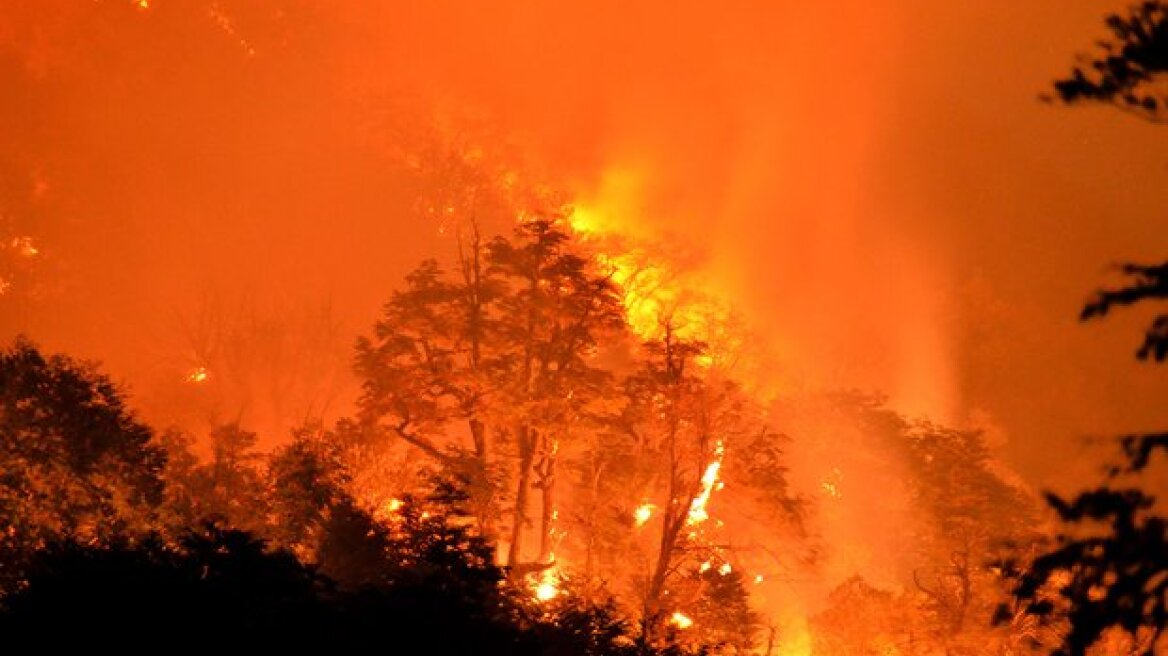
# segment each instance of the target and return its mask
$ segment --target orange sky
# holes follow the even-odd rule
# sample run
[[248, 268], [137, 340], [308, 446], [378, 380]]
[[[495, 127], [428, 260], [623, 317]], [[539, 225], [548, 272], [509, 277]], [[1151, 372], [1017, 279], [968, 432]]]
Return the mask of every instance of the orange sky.
[[120, 0], [92, 2], [2, 0], [0, 15], [0, 169], [0, 209], [37, 237], [43, 256], [38, 298], [0, 297], [0, 331], [26, 331], [49, 347], [100, 359], [146, 398], [154, 381], [183, 373], [176, 324], [209, 298], [251, 298], [275, 308], [329, 303], [348, 335], [364, 330], [405, 270], [444, 246], [443, 238], [409, 212], [416, 188], [392, 156], [396, 126], [431, 112], [476, 116], [551, 179], [587, 199], [618, 197], [629, 221], [650, 232], [675, 232], [705, 251], [704, 278], [747, 315], [780, 358], [779, 382], [788, 388], [838, 386], [883, 390], [905, 411], [997, 427], [1009, 461], [1039, 485], [1062, 478], [1078, 436], [1163, 426], [1164, 373], [1130, 361], [1145, 314], [1082, 327], [1074, 321], [1079, 305], [1113, 261], [1164, 258], [1168, 133], [1112, 111], [1047, 107], [1035, 99], [1101, 33], [1101, 16], [1120, 5], [1110, 1], [937, 3], [915, 0], [881, 3], [705, 3], [357, 2], [152, 0], [147, 11]]

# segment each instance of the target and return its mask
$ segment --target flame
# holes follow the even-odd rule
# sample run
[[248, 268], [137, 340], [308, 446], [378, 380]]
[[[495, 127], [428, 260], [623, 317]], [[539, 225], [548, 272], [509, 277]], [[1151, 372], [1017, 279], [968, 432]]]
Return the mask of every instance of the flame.
[[636, 508], [633, 514], [636, 525], [638, 527], [642, 526], [650, 520], [655, 506], [650, 503], [644, 503]]
[[[540, 575], [534, 586], [533, 591], [535, 599], [540, 602], [544, 602], [549, 601], [557, 597], [560, 593], [560, 578], [554, 565], [543, 570]], [[555, 558], [554, 553], [550, 558], [554, 562]]]
[[555, 598], [560, 593], [554, 581], [542, 581], [535, 587], [535, 596], [538, 601], [548, 601]]
[[[576, 200], [567, 218], [568, 227], [584, 241], [592, 242], [597, 248], [596, 260], [621, 290], [627, 323], [634, 332], [644, 340], [660, 337], [663, 320], [668, 319], [679, 336], [706, 341], [711, 325], [727, 315], [725, 308], [696, 292], [692, 281], [682, 281], [680, 269], [664, 247], [650, 248], [654, 240], [642, 227], [647, 222], [635, 220], [643, 214], [641, 207], [642, 174], [633, 170], [614, 168], [606, 171], [596, 191]], [[694, 359], [699, 366], [709, 367], [715, 359], [708, 354]]]
[[192, 383], [199, 384], [206, 382], [209, 378], [209, 371], [204, 366], [199, 366], [191, 371], [186, 378], [187, 381]]
[[694, 623], [692, 619], [680, 611], [675, 611], [670, 618], [669, 623], [682, 630], [690, 628]]
[[732, 566], [728, 563], [723, 563], [718, 570], [719, 574], [724, 576], [730, 574], [732, 570]]
[[398, 511], [404, 506], [404, 502], [397, 498], [391, 498], [379, 506], [375, 513], [375, 517], [382, 521], [398, 521]]
[[719, 440], [714, 447], [714, 458], [708, 465], [701, 479], [702, 488], [698, 494], [691, 503], [687, 519], [687, 524], [696, 525], [706, 521], [709, 517], [707, 506], [713, 492], [717, 489], [722, 489], [718, 487], [719, 479], [719, 474], [724, 456], [724, 444]]

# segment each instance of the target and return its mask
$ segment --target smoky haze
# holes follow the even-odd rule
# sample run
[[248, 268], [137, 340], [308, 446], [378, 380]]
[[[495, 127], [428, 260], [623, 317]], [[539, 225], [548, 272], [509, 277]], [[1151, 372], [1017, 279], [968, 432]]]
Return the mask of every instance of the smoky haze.
[[1143, 316], [1082, 327], [1074, 321], [1080, 303], [1117, 261], [1161, 258], [1168, 171], [1164, 131], [1114, 112], [1051, 107], [1036, 98], [1100, 32], [1111, 2], [955, 3], [732, 3], [720, 8], [695, 3], [355, 2], [21, 2], [8, 0], [0, 13], [0, 157], [4, 178], [0, 211], [39, 247], [35, 279], [0, 300], [0, 330], [26, 333], [50, 348], [101, 360], [157, 421], [186, 421], [177, 408], [200, 405], [183, 383], [233, 331], [259, 335], [253, 347], [215, 357], [268, 372], [299, 352], [319, 359], [308, 379], [258, 383], [240, 374], [231, 412], [271, 434], [303, 415], [346, 412], [354, 383], [343, 371], [353, 337], [371, 324], [380, 304], [417, 260], [450, 248], [450, 239], [415, 211], [419, 182], [398, 155], [414, 127], [440, 120], [486, 127], [485, 148], [521, 153], [529, 169], [628, 231], [675, 236], [701, 251], [701, 280], [744, 314], [779, 363], [772, 383], [781, 393], [840, 387], [881, 391], [903, 412], [991, 430], [1006, 460], [1034, 485], [1054, 485], [1095, 465], [1071, 463], [1082, 436], [1153, 428], [1168, 384], [1131, 358]]

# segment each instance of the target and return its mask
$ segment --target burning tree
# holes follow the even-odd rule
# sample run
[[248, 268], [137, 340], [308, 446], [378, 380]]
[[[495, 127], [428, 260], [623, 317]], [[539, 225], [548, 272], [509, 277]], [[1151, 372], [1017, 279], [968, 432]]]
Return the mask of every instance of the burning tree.
[[[858, 574], [840, 583], [829, 596], [826, 608], [811, 617], [815, 643], [823, 645], [824, 653], [875, 653], [876, 645], [884, 645], [889, 654], [1008, 654], [1025, 643], [1027, 626], [993, 627], [991, 621], [1006, 589], [1000, 566], [1005, 559], [1026, 556], [1042, 538], [1038, 500], [1000, 473], [981, 432], [958, 430], [919, 420], [909, 420], [883, 405], [883, 399], [857, 394], [837, 394], [828, 401], [829, 412], [815, 412], [822, 457], [836, 464], [838, 476], [825, 481], [821, 513], [839, 512], [844, 531], [859, 530], [870, 542], [871, 552], [849, 556], [846, 565]], [[863, 481], [870, 498], [858, 499], [864, 492], [850, 485], [851, 480]], [[828, 543], [826, 551], [849, 546]], [[839, 535], [840, 527], [829, 528], [829, 535]], [[847, 506], [840, 499], [853, 499]]]
[[[649, 644], [678, 629], [690, 629], [697, 610], [720, 587], [707, 585], [708, 569], [720, 577], [730, 573], [729, 565], [705, 529], [712, 497], [723, 485], [719, 475], [728, 450], [737, 448], [749, 429], [745, 399], [730, 381], [721, 380], [695, 363], [704, 352], [704, 344], [679, 338], [669, 321], [663, 323], [663, 338], [646, 342], [640, 370], [624, 379], [622, 406], [610, 422], [610, 434], [588, 461], [593, 484], [588, 541], [589, 563], [599, 557], [611, 562], [639, 553], [645, 568], [634, 585], [641, 608], [643, 640]], [[702, 629], [738, 631], [748, 645], [752, 622], [719, 623], [712, 614], [705, 614]], [[745, 593], [739, 589], [739, 601], [745, 604]], [[611, 524], [624, 528], [624, 532], [607, 528]], [[596, 493], [611, 496], [601, 502]]]
[[409, 275], [407, 289], [394, 295], [372, 337], [358, 344], [358, 370], [366, 379], [361, 405], [364, 422], [399, 438], [470, 484], [481, 526], [491, 532], [499, 507], [499, 441], [513, 449], [511, 466], [501, 468], [515, 477], [507, 563], [521, 565], [524, 530], [530, 519], [530, 491], [534, 485], [542, 494], [539, 562], [549, 561], [552, 551], [551, 533], [554, 520], [557, 454], [572, 425], [601, 392], [605, 375], [590, 362], [605, 335], [620, 335], [624, 320], [612, 284], [551, 220], [537, 219], [520, 223], [512, 239], [497, 237], [484, 246], [475, 232], [469, 250], [460, 250], [457, 274], [448, 274], [431, 260]]
[[510, 319], [501, 323], [503, 346], [500, 362], [500, 393], [506, 433], [513, 441], [517, 454], [517, 473], [508, 564], [513, 566], [521, 563], [524, 525], [528, 522], [529, 489], [532, 484], [541, 491], [540, 550], [538, 562], [549, 562], [553, 551], [553, 525], [556, 514], [556, 468], [559, 451], [571, 437], [570, 427], [579, 422], [589, 406], [604, 395], [608, 374], [592, 363], [606, 337], [621, 336], [625, 320], [614, 283], [596, 271], [594, 263], [571, 243], [569, 235], [546, 219], [522, 223], [516, 230], [516, 241], [496, 240], [490, 250], [492, 263], [511, 283], [512, 292], [501, 301], [501, 311]]

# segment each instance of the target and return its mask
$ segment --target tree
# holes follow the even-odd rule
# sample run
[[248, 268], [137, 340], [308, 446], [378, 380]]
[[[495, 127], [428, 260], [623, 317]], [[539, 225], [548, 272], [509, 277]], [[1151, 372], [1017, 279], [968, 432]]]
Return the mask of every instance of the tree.
[[[847, 564], [867, 563], [857, 579], [841, 584], [820, 616], [815, 638], [842, 653], [863, 654], [881, 644], [894, 644], [902, 654], [1012, 654], [1011, 647], [1022, 641], [1016, 627], [992, 627], [992, 617], [1005, 592], [999, 564], [1004, 557], [1026, 552], [1040, 536], [1039, 502], [1002, 475], [981, 433], [905, 418], [876, 396], [853, 392], [829, 394], [822, 403], [811, 397], [792, 407], [787, 422], [795, 431], [813, 431], [814, 453], [806, 458], [821, 464], [822, 495], [818, 507], [825, 536], [862, 534], [864, 551], [848, 553]], [[831, 563], [842, 555], [827, 551], [822, 562]], [[812, 423], [801, 427], [802, 413]]]
[[[594, 461], [603, 467], [604, 496], [618, 499], [616, 544], [604, 545], [624, 558], [643, 549], [646, 567], [634, 586], [641, 605], [643, 644], [656, 644], [668, 635], [667, 619], [678, 609], [672, 584], [682, 585], [688, 571], [703, 566], [708, 568], [717, 551], [703, 540], [701, 526], [708, 517], [709, 500], [720, 484], [718, 474], [728, 450], [738, 446], [734, 441], [749, 433], [742, 397], [732, 383], [701, 371], [695, 361], [704, 353], [704, 344], [679, 338], [671, 322], [664, 320], [662, 339], [646, 342], [640, 369], [624, 379], [622, 406], [611, 422], [613, 436]], [[593, 523], [593, 531], [603, 526], [603, 521]], [[700, 595], [687, 595], [695, 602]]]
[[63, 355], [45, 356], [30, 342], [22, 338], [0, 353], [0, 464], [0, 561], [3, 565], [1, 589], [21, 579], [22, 562], [30, 552], [57, 538], [70, 535], [83, 539], [104, 539], [129, 531], [142, 530], [149, 526], [163, 495], [162, 473], [166, 455], [153, 441], [153, 433], [126, 408], [122, 391], [93, 365], [79, 362]]
[[357, 349], [357, 370], [364, 380], [360, 408], [362, 421], [375, 434], [388, 433], [419, 450], [438, 465], [468, 482], [482, 529], [489, 530], [493, 526], [497, 480], [491, 443], [493, 418], [490, 403], [494, 385], [491, 374], [497, 356], [496, 304], [506, 287], [496, 274], [485, 267], [481, 255], [483, 249], [476, 231], [471, 244], [472, 255], [460, 258], [461, 279], [447, 273], [433, 260], [425, 261], [406, 278], [406, 288], [393, 294], [375, 327], [373, 337], [359, 339]]
[[815, 652], [843, 656], [876, 656], [889, 653], [912, 653], [910, 636], [918, 620], [913, 615], [911, 605], [891, 592], [874, 587], [857, 575], [845, 581], [830, 592], [824, 609], [811, 618], [812, 633], [815, 641]]
[[166, 450], [168, 458], [164, 476], [169, 504], [182, 526], [192, 526], [208, 519], [218, 519], [233, 527], [264, 535], [268, 529], [268, 511], [266, 482], [262, 468], [263, 456], [255, 450], [257, 434], [242, 429], [238, 424], [225, 424], [211, 431], [209, 438], [211, 445], [211, 460], [201, 464], [190, 450], [193, 439], [176, 432], [165, 433], [160, 441]]
[[318, 562], [317, 552], [325, 528], [335, 507], [351, 501], [345, 489], [350, 475], [342, 463], [339, 444], [306, 430], [295, 436], [291, 443], [277, 450], [270, 456], [268, 470], [270, 497], [276, 543], [291, 550], [306, 562]]
[[683, 640], [694, 645], [712, 645], [715, 654], [728, 656], [752, 654], [761, 624], [761, 616], [751, 608], [744, 578], [740, 571], [724, 567], [700, 566], [689, 571], [678, 587], [678, 600], [685, 600], [684, 612], [693, 622], [692, 628], [684, 633]]
[[1097, 43], [1102, 53], [1092, 56], [1084, 56], [1082, 65], [1074, 67], [1069, 77], [1056, 81], [1054, 86], [1058, 99], [1067, 103], [1090, 102], [1106, 103], [1154, 122], [1162, 123], [1168, 120], [1168, 98], [1163, 83], [1168, 72], [1168, 5], [1158, 0], [1150, 0], [1131, 5], [1126, 15], [1112, 14], [1105, 19], [1112, 36]]
[[600, 274], [594, 262], [571, 241], [571, 237], [550, 219], [532, 219], [518, 225], [513, 239], [496, 238], [490, 245], [490, 263], [510, 284], [510, 291], [499, 303], [505, 320], [501, 322], [500, 399], [508, 433], [517, 449], [515, 497], [507, 562], [511, 567], [521, 563], [524, 530], [529, 520], [529, 492], [533, 484], [541, 491], [540, 550], [537, 562], [549, 562], [552, 552], [557, 460], [562, 440], [567, 442], [570, 427], [584, 415], [588, 406], [604, 394], [608, 373], [592, 362], [604, 340], [623, 335], [624, 315], [616, 287], [609, 276]]
[[251, 535], [209, 524], [186, 534], [177, 545], [153, 534], [134, 541], [118, 538], [101, 543], [51, 542], [35, 555], [29, 569], [28, 585], [6, 598], [0, 614], [0, 629], [11, 644], [35, 644], [48, 651], [72, 651], [82, 649], [116, 649], [125, 653], [145, 653], [180, 640], [184, 649], [244, 651], [328, 646], [321, 633], [328, 627], [328, 610], [319, 597], [322, 581], [287, 552], [270, 552]]
[[365, 380], [361, 406], [363, 422], [418, 449], [446, 471], [466, 482], [482, 530], [491, 534], [502, 503], [501, 480], [504, 472], [515, 475], [507, 561], [513, 567], [521, 564], [525, 530], [530, 522], [531, 488], [542, 491], [539, 562], [547, 562], [552, 554], [557, 454], [570, 429], [602, 391], [606, 374], [591, 361], [606, 335], [620, 334], [625, 323], [614, 285], [552, 220], [532, 219], [517, 225], [512, 238], [496, 237], [484, 245], [473, 224], [466, 249], [459, 247], [456, 273], [447, 272], [435, 261], [426, 261], [407, 277], [406, 287], [392, 296], [372, 336], [358, 343], [358, 370]]
[[[1155, 498], [1133, 485], [1117, 486], [1121, 477], [1146, 471], [1156, 451], [1168, 451], [1168, 432], [1120, 437], [1125, 462], [1110, 469], [1108, 483], [1067, 499], [1048, 493], [1047, 500], [1071, 530], [1059, 535], [1055, 546], [1015, 573], [1018, 582], [1012, 594], [1021, 610], [1050, 623], [1066, 618], [1070, 628], [1060, 640], [1055, 654], [1079, 656], [1117, 630], [1127, 635], [1133, 653], [1150, 656], [1165, 647], [1164, 630], [1168, 623], [1168, 520], [1154, 512]], [[1085, 320], [1105, 315], [1112, 306], [1166, 297], [1167, 268], [1129, 265], [1124, 270], [1138, 278], [1129, 288], [1101, 290], [1080, 315]], [[1164, 360], [1168, 315], [1160, 315], [1155, 320], [1136, 356]], [[1009, 617], [1015, 610], [1002, 606], [999, 617]]]
[[[1121, 477], [1145, 471], [1157, 451], [1168, 451], [1168, 432], [1120, 437], [1125, 462], [1110, 469], [1107, 483], [1067, 499], [1048, 493], [1047, 499], [1068, 526], [1054, 546], [1016, 573], [1018, 583], [1013, 592], [1018, 609], [1051, 623], [1065, 617], [1069, 625], [1054, 653], [1079, 656], [1117, 632], [1127, 635], [1129, 652], [1149, 656], [1167, 647], [1163, 632], [1168, 624], [1168, 520], [1154, 512], [1154, 498], [1137, 487], [1120, 482]], [[1106, 19], [1113, 38], [1100, 44], [1105, 54], [1089, 62], [1090, 72], [1076, 67], [1069, 78], [1055, 82], [1056, 91], [1063, 102], [1106, 102], [1156, 123], [1164, 123], [1166, 106], [1163, 85], [1168, 68], [1168, 4], [1150, 0], [1131, 7], [1126, 16], [1112, 15]], [[1121, 271], [1129, 278], [1126, 287], [1099, 290], [1079, 316], [1084, 321], [1105, 316], [1115, 307], [1168, 298], [1168, 262], [1159, 265], [1125, 264]], [[1153, 320], [1136, 355], [1142, 360], [1164, 361], [1168, 355], [1168, 314], [1160, 314]], [[1010, 617], [1016, 610], [1002, 606], [999, 616]]]

